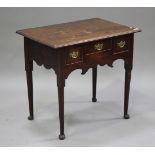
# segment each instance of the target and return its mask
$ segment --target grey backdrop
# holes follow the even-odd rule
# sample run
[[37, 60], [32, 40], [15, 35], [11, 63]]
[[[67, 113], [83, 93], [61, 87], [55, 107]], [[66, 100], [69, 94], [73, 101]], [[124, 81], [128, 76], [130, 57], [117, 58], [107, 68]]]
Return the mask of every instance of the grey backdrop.
[[[155, 146], [155, 85], [154, 81], [155, 77], [154, 64], [155, 54], [154, 50], [155, 42], [155, 19], [155, 8], [0, 8], [0, 146]], [[35, 120], [31, 122], [27, 120], [28, 112], [28, 105], [26, 81], [24, 67], [23, 38], [15, 33], [16, 30], [26, 28], [53, 24], [83, 19], [98, 17], [131, 26], [136, 26], [144, 30], [140, 33], [135, 34], [134, 66], [132, 75], [129, 112], [131, 116], [131, 120], [126, 120], [122, 119], [123, 113], [124, 65], [122, 60], [119, 60], [114, 63], [114, 68], [110, 68], [106, 66], [102, 67], [98, 66], [98, 84], [97, 93], [98, 103], [91, 103], [91, 70], [84, 76], [80, 76], [81, 70], [77, 70], [73, 72], [66, 81], [65, 94], [65, 132], [67, 137], [65, 141], [59, 141], [57, 137], [59, 133], [59, 126], [57, 96], [56, 77], [53, 70], [47, 70], [34, 64], [34, 104]]]

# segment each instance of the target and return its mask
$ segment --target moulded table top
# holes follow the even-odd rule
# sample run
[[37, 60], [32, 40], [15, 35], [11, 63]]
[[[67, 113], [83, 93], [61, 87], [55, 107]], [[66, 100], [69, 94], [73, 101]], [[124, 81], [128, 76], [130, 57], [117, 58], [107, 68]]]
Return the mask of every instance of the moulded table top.
[[30, 39], [48, 46], [54, 48], [59, 48], [63, 47], [77, 44], [107, 38], [127, 34], [138, 32], [140, 31], [140, 29], [119, 24], [98, 18], [91, 18], [93, 19], [89, 19], [72, 22], [65, 23], [52, 25], [34, 28], [25, 29], [21, 30], [18, 30], [17, 33], [22, 35], [25, 37]]

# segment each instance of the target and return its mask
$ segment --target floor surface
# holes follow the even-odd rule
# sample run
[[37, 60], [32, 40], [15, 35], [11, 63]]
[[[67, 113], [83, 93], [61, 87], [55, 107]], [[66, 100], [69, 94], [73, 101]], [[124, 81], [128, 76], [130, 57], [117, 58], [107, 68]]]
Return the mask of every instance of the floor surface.
[[[83, 76], [80, 75], [81, 71], [77, 70], [70, 75], [66, 82], [65, 93], [65, 129], [66, 139], [63, 141], [58, 140], [59, 128], [57, 92], [56, 81], [56, 77], [53, 71], [44, 71], [43, 75], [41, 69], [35, 66], [35, 70], [39, 70], [38, 73], [34, 72], [34, 105], [35, 121], [27, 121], [28, 111], [28, 104], [26, 82], [24, 71], [23, 72], [23, 76], [10, 79], [10, 77], [1, 79], [2, 84], [4, 84], [0, 91], [1, 96], [0, 119], [0, 146], [155, 146], [155, 98], [153, 89], [154, 85], [147, 83], [143, 83], [144, 79], [149, 78], [139, 75], [139, 76], [133, 71], [131, 86], [130, 100], [129, 113], [131, 117], [129, 120], [123, 120], [123, 100], [124, 78], [124, 71], [122, 66], [120, 74], [117, 73], [118, 67], [110, 70], [107, 66], [103, 69], [99, 67], [98, 75], [97, 102], [92, 104], [91, 99], [91, 69]], [[152, 76], [147, 80], [151, 80]]]

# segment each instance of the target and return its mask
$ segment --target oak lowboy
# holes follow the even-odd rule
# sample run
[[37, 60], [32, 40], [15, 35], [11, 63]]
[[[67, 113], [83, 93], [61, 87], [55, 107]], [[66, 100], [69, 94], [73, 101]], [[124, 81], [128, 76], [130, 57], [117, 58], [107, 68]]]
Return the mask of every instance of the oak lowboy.
[[133, 51], [134, 33], [140, 31], [139, 29], [118, 24], [101, 19], [97, 18], [92, 19], [84, 20], [73, 22], [54, 25], [27, 29], [16, 31], [20, 34], [24, 36], [25, 65], [25, 67], [27, 78], [28, 93], [29, 105], [30, 116], [28, 117], [29, 121], [34, 119], [33, 108], [33, 84], [32, 80], [33, 60], [39, 65], [43, 65], [47, 69], [53, 68], [57, 76], [58, 95], [59, 103], [60, 134], [58, 139], [62, 140], [65, 139], [64, 128], [64, 94], [65, 80], [72, 71], [76, 69], [82, 69], [82, 74], [85, 74], [89, 68], [92, 68], [92, 101], [95, 102], [97, 101], [96, 96], [97, 70], [97, 64], [102, 66], [106, 64], [112, 67], [113, 62], [118, 59], [124, 59], [125, 69], [125, 78], [124, 101], [124, 118], [127, 119], [129, 118], [128, 111], [128, 105], [130, 84], [132, 65], [133, 67]]

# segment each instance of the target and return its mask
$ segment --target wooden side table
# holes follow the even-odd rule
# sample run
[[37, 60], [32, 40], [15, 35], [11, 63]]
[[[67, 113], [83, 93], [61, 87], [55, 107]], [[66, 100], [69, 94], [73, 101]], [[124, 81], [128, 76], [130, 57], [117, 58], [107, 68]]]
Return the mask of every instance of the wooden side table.
[[89, 68], [92, 68], [92, 101], [95, 102], [97, 101], [96, 96], [97, 70], [97, 64], [102, 66], [106, 64], [112, 67], [113, 62], [117, 59], [124, 59], [125, 75], [124, 104], [124, 118], [127, 119], [129, 118], [128, 111], [128, 105], [130, 84], [132, 65], [133, 67], [133, 51], [134, 33], [140, 32], [140, 29], [126, 26], [118, 24], [112, 22], [97, 18], [78, 21], [60, 24], [41, 27], [26, 29], [17, 31], [17, 33], [24, 36], [25, 65], [27, 80], [28, 93], [29, 105], [30, 116], [28, 117], [29, 121], [34, 119], [33, 108], [33, 84], [32, 79], [33, 61], [35, 61], [39, 66], [43, 65], [47, 69], [54, 69], [57, 76], [58, 97], [59, 101], [59, 110], [60, 128], [60, 132], [59, 139], [61, 140], [65, 139], [64, 128], [64, 94], [65, 80], [72, 71], [76, 69], [82, 69], [82, 74], [85, 74]]

